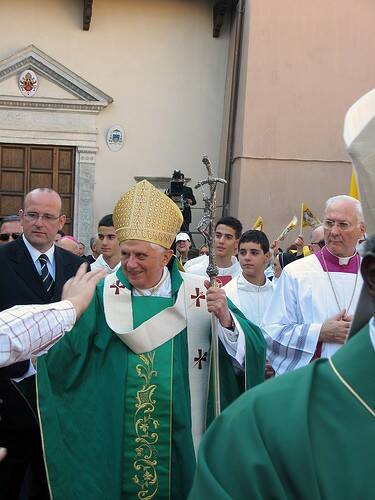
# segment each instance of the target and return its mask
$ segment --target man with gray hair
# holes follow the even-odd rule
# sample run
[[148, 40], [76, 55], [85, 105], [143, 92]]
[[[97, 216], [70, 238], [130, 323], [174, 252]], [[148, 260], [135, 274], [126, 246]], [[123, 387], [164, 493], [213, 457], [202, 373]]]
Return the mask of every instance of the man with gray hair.
[[326, 203], [323, 225], [325, 246], [315, 254], [292, 263], [285, 268], [281, 276], [268, 309], [265, 314], [264, 329], [268, 347], [268, 358], [277, 375], [294, 370], [308, 364], [316, 358], [332, 356], [346, 340], [355, 308], [357, 304], [362, 284], [360, 273], [360, 258], [356, 249], [358, 241], [364, 238], [365, 226], [360, 202], [349, 196], [341, 195], [330, 198]]

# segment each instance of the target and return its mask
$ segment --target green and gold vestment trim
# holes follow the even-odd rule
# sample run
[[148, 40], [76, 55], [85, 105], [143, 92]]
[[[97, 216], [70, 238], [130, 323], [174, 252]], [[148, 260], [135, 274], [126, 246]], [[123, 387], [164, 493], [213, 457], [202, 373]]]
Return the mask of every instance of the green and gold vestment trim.
[[[140, 500], [150, 500], [154, 498], [170, 498], [170, 476], [172, 420], [173, 339], [153, 351], [147, 353], [139, 354], [128, 352], [128, 370], [126, 382], [125, 414], [134, 418], [125, 418], [125, 437], [124, 461], [125, 471], [123, 489], [125, 498], [136, 498]], [[136, 318], [138, 310], [144, 308], [144, 297], [135, 297], [133, 305]], [[171, 299], [152, 298], [155, 305], [160, 302], [169, 303]]]

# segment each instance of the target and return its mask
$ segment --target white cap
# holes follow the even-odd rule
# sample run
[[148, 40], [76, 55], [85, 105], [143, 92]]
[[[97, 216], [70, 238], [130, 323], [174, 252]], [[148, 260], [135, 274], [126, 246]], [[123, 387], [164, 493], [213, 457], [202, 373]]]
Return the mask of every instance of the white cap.
[[179, 241], [190, 241], [190, 238], [188, 234], [186, 233], [181, 232], [177, 234], [176, 239], [176, 244]]

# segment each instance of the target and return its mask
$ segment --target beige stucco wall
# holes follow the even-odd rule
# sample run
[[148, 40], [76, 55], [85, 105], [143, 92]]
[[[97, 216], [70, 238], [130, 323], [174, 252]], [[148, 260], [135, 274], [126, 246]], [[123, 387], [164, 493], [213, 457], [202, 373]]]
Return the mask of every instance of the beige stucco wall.
[[233, 180], [231, 188], [231, 211], [237, 214], [247, 224], [251, 224], [259, 214], [265, 219], [267, 232], [273, 238], [294, 213], [298, 215], [302, 200], [320, 214], [325, 199], [331, 195], [348, 192], [351, 168], [342, 140], [342, 129], [345, 112], [352, 102], [375, 85], [375, 67], [372, 63], [375, 46], [373, 23], [375, 16], [375, 4], [366, 0], [317, 0], [313, 2], [309, 0], [249, 0], [247, 4], [242, 59], [242, 67], [233, 169]]
[[[94, 200], [95, 220], [112, 210], [115, 201], [134, 181], [134, 176], [169, 176], [174, 169], [182, 169], [191, 180], [191, 187], [203, 174], [201, 155], [207, 153], [215, 165], [219, 157], [229, 36], [224, 27], [220, 39], [212, 38], [212, 0], [96, 0], [93, 5], [93, 16], [90, 31], [82, 31], [82, 2], [75, 0], [42, 0], [32, 3], [22, 0], [0, 2], [0, 59], [6, 58], [31, 43], [112, 97], [115, 101], [97, 116], [98, 146]], [[116, 153], [110, 152], [105, 142], [107, 130], [114, 124], [120, 124], [125, 128], [126, 140], [123, 149]], [[8, 84], [3, 83], [2, 91], [6, 92]]]

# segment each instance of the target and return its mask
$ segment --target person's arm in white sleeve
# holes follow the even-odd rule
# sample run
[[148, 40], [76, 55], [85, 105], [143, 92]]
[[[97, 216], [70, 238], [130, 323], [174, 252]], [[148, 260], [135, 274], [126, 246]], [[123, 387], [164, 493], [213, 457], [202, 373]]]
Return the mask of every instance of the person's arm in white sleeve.
[[211, 287], [207, 289], [206, 295], [208, 311], [216, 315], [218, 325], [217, 332], [220, 339], [228, 354], [236, 361], [239, 366], [243, 367], [245, 352], [245, 340], [243, 332], [239, 324], [236, 324], [235, 319], [232, 315], [228, 307], [225, 290], [221, 288]]
[[71, 329], [75, 322], [76, 318], [76, 314], [75, 309], [71, 302], [65, 300], [57, 303], [44, 305], [29, 305], [15, 306], [0, 313], [0, 366], [4, 366], [36, 356], [41, 352], [45, 351], [50, 347], [63, 335], [64, 331]]
[[65, 331], [70, 330], [79, 316], [84, 312], [91, 300], [97, 283], [104, 275], [103, 271], [99, 270], [86, 273], [87, 264], [83, 264], [79, 269], [75, 277], [70, 280], [64, 285], [62, 301], [57, 303], [41, 305], [32, 305], [16, 306], [0, 313], [0, 366], [5, 366], [44, 353], [62, 337]]
[[294, 276], [290, 275], [288, 267], [286, 267], [281, 274], [270, 303], [264, 314], [264, 323], [262, 327], [267, 342], [268, 350], [267, 357], [277, 375], [291, 371], [308, 364], [313, 356], [317, 345], [322, 324], [309, 321], [303, 314], [301, 305], [303, 301], [308, 304], [312, 302], [310, 286], [300, 292], [297, 281]]

